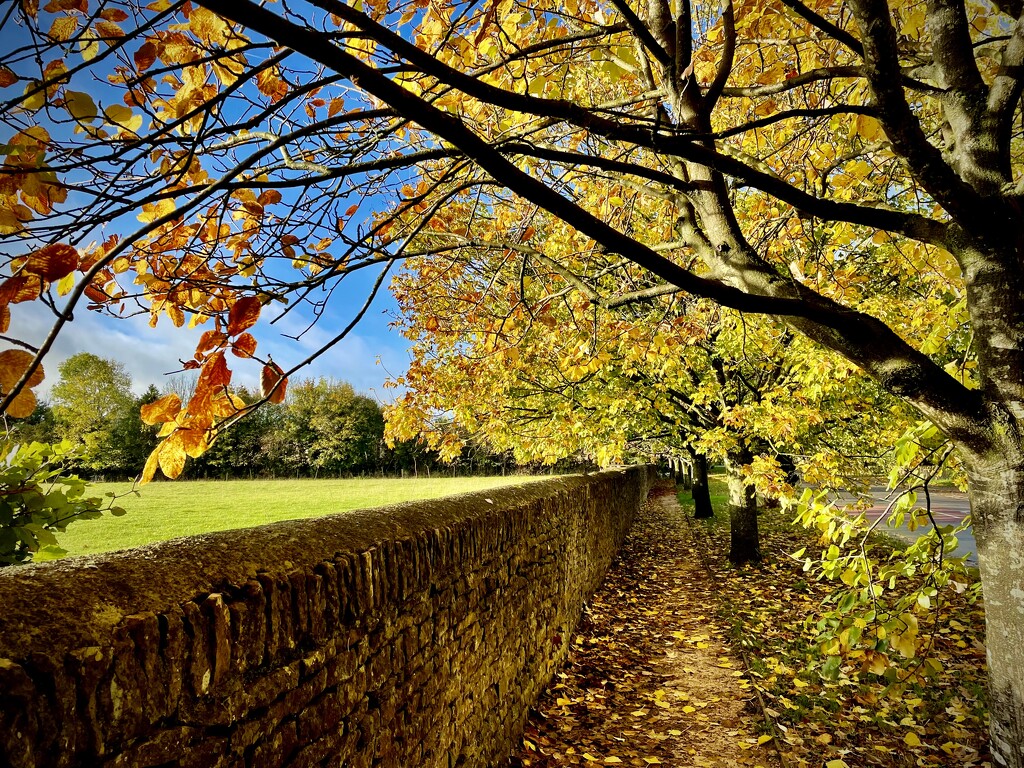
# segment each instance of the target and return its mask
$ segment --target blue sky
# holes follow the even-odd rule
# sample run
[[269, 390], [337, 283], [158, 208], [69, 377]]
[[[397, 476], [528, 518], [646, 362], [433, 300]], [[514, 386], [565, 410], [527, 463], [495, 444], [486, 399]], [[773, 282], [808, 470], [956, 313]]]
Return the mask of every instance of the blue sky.
[[[164, 315], [155, 329], [148, 326], [148, 317], [115, 319], [82, 309], [76, 313], [74, 321], [65, 327], [45, 361], [46, 379], [36, 391], [45, 397], [50, 387], [58, 380], [58, 365], [73, 354], [87, 352], [122, 363], [132, 378], [134, 391], [141, 394], [151, 383], [162, 389], [171, 373], [178, 369], [177, 360], [191, 358], [200, 333], [209, 326], [194, 329], [176, 328]], [[386, 312], [395, 310], [395, 303], [390, 294], [382, 290], [358, 326], [341, 342], [296, 375], [303, 378], [328, 377], [348, 381], [358, 390], [384, 402], [392, 399], [394, 390], [384, 390], [381, 385], [390, 373], [396, 376], [404, 373], [408, 364], [407, 341], [388, 327], [389, 317]], [[268, 312], [251, 332], [259, 340], [258, 355], [271, 354], [276, 362], [286, 369], [299, 362], [335, 335], [361, 306], [366, 296], [367, 285], [353, 281], [350, 294], [338, 294], [329, 314], [297, 341], [286, 336], [297, 335], [307, 325], [299, 316], [289, 317], [274, 325], [267, 321], [274, 316]], [[49, 311], [36, 301], [12, 306], [12, 331], [17, 337], [36, 342], [41, 341], [51, 322]], [[233, 383], [253, 388], [258, 386], [260, 365], [232, 357]]]
[[[181, 369], [178, 360], [192, 358], [199, 335], [210, 325], [194, 329], [176, 328], [165, 315], [154, 330], [148, 326], [148, 316], [118, 319], [86, 310], [83, 301], [72, 323], [66, 325], [44, 363], [47, 378], [35, 391], [44, 398], [58, 378], [59, 364], [78, 352], [88, 352], [122, 363], [133, 379], [133, 389], [139, 394], [151, 384], [163, 389], [169, 374]], [[382, 289], [358, 326], [341, 342], [295, 376], [306, 378], [328, 377], [348, 381], [358, 390], [384, 402], [393, 398], [394, 391], [381, 388], [386, 377], [402, 375], [408, 366], [407, 342], [396, 332], [390, 330], [388, 312], [395, 313], [396, 305], [387, 289]], [[257, 355], [264, 358], [268, 353], [286, 370], [307, 357], [341, 330], [364, 303], [376, 275], [365, 269], [344, 279], [345, 289], [336, 289], [328, 313], [298, 341], [286, 337], [303, 331], [309, 319], [296, 312], [272, 326], [273, 312], [270, 306], [252, 333], [259, 341]], [[28, 302], [12, 306], [11, 336], [37, 346], [43, 340], [54, 318], [41, 302]], [[253, 388], [258, 386], [260, 364], [232, 357], [233, 383]], [[10, 25], [0, 29], [0, 45], [8, 51], [27, 43], [23, 30]], [[115, 231], [124, 236], [139, 225], [132, 217], [108, 226], [108, 231], [97, 234], [97, 239]], [[96, 93], [97, 82], [86, 79], [78, 87]], [[7, 137], [7, 129], [0, 132], [0, 143]], [[16, 245], [18, 250], [28, 247], [23, 242]], [[377, 205], [387, 205], [387, 201], [375, 200]], [[57, 297], [58, 308], [65, 302]]]

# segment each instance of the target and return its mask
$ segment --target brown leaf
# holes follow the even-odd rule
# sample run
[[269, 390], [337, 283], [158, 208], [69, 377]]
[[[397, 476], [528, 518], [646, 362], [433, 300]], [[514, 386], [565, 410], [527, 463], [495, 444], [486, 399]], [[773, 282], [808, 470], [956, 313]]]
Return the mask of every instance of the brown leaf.
[[257, 346], [257, 342], [254, 337], [247, 333], [243, 333], [232, 343], [232, 353], [237, 356], [243, 358], [251, 358], [255, 352]]
[[24, 388], [7, 407], [6, 413], [9, 417], [20, 419], [30, 417], [35, 410], [37, 403], [36, 398], [30, 389]]
[[229, 336], [238, 335], [249, 328], [257, 322], [262, 304], [256, 296], [247, 296], [236, 301], [232, 306], [229, 312], [229, 319], [227, 332]]
[[152, 42], [146, 41], [134, 54], [134, 60], [136, 67], [139, 72], [145, 71], [155, 63], [157, 56], [157, 48]]
[[19, 81], [19, 79], [15, 73], [6, 66], [0, 66], [0, 88], [7, 87]]
[[34, 300], [40, 296], [42, 291], [42, 283], [38, 275], [16, 275], [6, 279], [0, 286], [0, 304], [8, 304]]
[[[10, 349], [0, 352], [0, 385], [5, 393], [10, 391], [18, 382], [35, 356], [26, 350]], [[27, 387], [34, 387], [41, 383], [44, 378], [43, 365], [39, 365], [27, 382]]]
[[63, 11], [78, 11], [83, 14], [88, 14], [88, 0], [51, 0], [43, 9], [48, 13], [55, 13]]
[[147, 424], [154, 425], [173, 420], [181, 410], [181, 401], [179, 396], [175, 393], [171, 393], [151, 403], [142, 406], [140, 410], [142, 421]]
[[72, 273], [79, 265], [80, 258], [77, 249], [67, 244], [53, 244], [36, 251], [30, 255], [23, 268], [25, 272], [38, 275], [48, 282], [54, 282]]
[[269, 397], [269, 402], [278, 404], [283, 402], [286, 395], [287, 379], [283, 377], [283, 370], [275, 363], [271, 361], [262, 369], [261, 378], [261, 393], [263, 397]]
[[9, 330], [11, 319], [11, 312], [9, 306], [4, 304], [0, 306], [0, 333], [5, 333]]

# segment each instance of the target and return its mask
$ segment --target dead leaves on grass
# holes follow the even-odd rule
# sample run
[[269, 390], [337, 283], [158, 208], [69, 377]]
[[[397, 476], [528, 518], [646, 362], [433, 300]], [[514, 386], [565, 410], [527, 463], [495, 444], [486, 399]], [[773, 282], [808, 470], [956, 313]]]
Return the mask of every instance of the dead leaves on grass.
[[778, 732], [777, 741], [787, 766], [843, 768], [906, 766], [988, 766], [983, 608], [964, 597], [943, 600], [939, 610], [921, 618], [919, 631], [931, 633], [927, 659], [899, 656], [873, 673], [871, 664], [855, 652], [842, 656], [822, 653], [827, 598], [838, 588], [834, 582], [812, 580], [787, 553], [817, 544], [815, 532], [792, 526], [781, 512], [764, 512], [760, 520], [766, 561], [759, 569], [733, 570], [722, 556], [728, 544], [728, 526], [715, 522], [708, 527], [690, 520], [691, 527], [705, 538], [711, 567], [721, 575], [718, 619], [730, 626], [733, 645], [750, 661], [750, 675]]
[[[785, 768], [845, 768], [911, 766], [957, 766], [983, 768], [988, 765], [983, 634], [981, 606], [948, 602], [934, 627], [930, 664], [908, 659], [897, 675], [879, 676], [857, 664], [840, 661], [826, 677], [816, 621], [834, 585], [812, 581], [787, 554], [814, 543], [815, 535], [770, 512], [762, 515], [764, 566], [738, 571], [727, 563], [728, 529], [724, 521], [705, 526], [655, 506], [645, 510], [572, 641], [570, 660], [531, 714], [523, 739], [510, 764], [514, 768], [552, 768], [556, 766], [777, 766], [780, 752]], [[759, 697], [770, 723], [762, 719]]]

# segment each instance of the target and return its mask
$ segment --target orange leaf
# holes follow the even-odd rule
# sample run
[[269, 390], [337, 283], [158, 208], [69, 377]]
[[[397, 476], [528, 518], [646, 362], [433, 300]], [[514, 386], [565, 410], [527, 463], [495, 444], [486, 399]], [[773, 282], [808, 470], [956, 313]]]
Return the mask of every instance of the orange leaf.
[[91, 283], [85, 287], [84, 291], [86, 296], [95, 303], [105, 303], [111, 299], [105, 292], [95, 285]]
[[0, 66], [0, 88], [7, 87], [17, 82], [18, 82], [18, 76], [11, 70], [4, 66]]
[[156, 61], [157, 55], [157, 48], [152, 42], [146, 41], [134, 54], [134, 61], [138, 71], [142, 72], [149, 68]]
[[287, 379], [283, 377], [283, 370], [275, 363], [271, 361], [262, 369], [261, 378], [261, 393], [263, 397], [268, 397], [270, 402], [279, 404], [283, 402], [285, 398], [287, 385]]
[[218, 330], [208, 330], [203, 333], [196, 350], [199, 355], [203, 355], [221, 346], [228, 338]]
[[0, 286], [0, 304], [18, 303], [37, 299], [42, 293], [42, 282], [38, 276], [30, 274], [14, 276], [6, 279]]
[[39, 275], [44, 279], [51, 282], [58, 280], [72, 273], [79, 265], [79, 255], [77, 249], [69, 245], [63, 244], [53, 244], [45, 247], [31, 254], [23, 268], [25, 272]]
[[8, 304], [4, 304], [0, 306], [0, 333], [5, 333], [9, 330], [11, 318], [11, 313]]
[[[35, 356], [30, 352], [23, 350], [11, 349], [0, 352], [0, 384], [4, 392], [8, 392], [16, 385]], [[27, 387], [34, 387], [43, 381], [44, 377], [43, 367], [39, 365], [27, 382]]]
[[257, 342], [254, 337], [247, 333], [243, 333], [232, 343], [232, 353], [237, 356], [243, 358], [251, 358], [255, 352], [257, 346]]
[[279, 101], [288, 94], [288, 85], [280, 77], [275, 67], [264, 70], [257, 74], [256, 81], [258, 90], [267, 96], [272, 103]]
[[205, 431], [200, 429], [181, 429], [174, 434], [179, 438], [182, 448], [187, 455], [197, 459], [200, 456], [206, 451], [209, 446], [207, 440]]
[[142, 421], [147, 424], [154, 425], [173, 420], [181, 410], [181, 401], [179, 396], [175, 393], [171, 393], [151, 403], [142, 406], [140, 410]]
[[229, 313], [229, 319], [227, 332], [229, 336], [235, 336], [246, 330], [257, 322], [262, 304], [256, 296], [248, 296], [240, 299], [233, 304]]
[[227, 386], [230, 382], [232, 374], [227, 365], [223, 351], [218, 351], [207, 360], [203, 367], [196, 385], [196, 396], [201, 394], [208, 396], [217, 389]]
[[6, 410], [6, 415], [19, 419], [26, 418], [32, 415], [36, 408], [37, 402], [35, 396], [32, 391], [26, 388], [21, 391], [8, 406]]
[[159, 455], [159, 466], [164, 475], [171, 479], [178, 478], [185, 467], [186, 453], [181, 438], [181, 431], [176, 431], [163, 442]]
[[155, 448], [149, 456], [144, 467], [141, 479], [139, 484], [146, 484], [152, 480], [159, 465], [159, 456], [163, 447], [163, 442]]
[[279, 203], [282, 199], [282, 194], [276, 190], [266, 190], [261, 193], [257, 199], [258, 203], [263, 206]]

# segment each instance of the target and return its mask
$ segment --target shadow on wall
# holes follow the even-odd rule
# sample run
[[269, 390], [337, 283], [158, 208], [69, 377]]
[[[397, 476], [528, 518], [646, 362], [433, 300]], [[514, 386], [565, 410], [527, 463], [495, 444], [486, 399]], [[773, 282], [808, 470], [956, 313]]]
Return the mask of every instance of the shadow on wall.
[[488, 766], [504, 759], [521, 730], [528, 709], [562, 661], [584, 603], [596, 589], [656, 476], [652, 467], [633, 467], [430, 501], [185, 538], [119, 553], [6, 569], [0, 577], [0, 765], [146, 768], [165, 765], [274, 767], [340, 763], [350, 768]]

